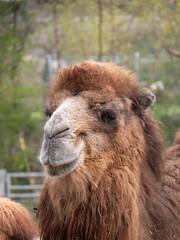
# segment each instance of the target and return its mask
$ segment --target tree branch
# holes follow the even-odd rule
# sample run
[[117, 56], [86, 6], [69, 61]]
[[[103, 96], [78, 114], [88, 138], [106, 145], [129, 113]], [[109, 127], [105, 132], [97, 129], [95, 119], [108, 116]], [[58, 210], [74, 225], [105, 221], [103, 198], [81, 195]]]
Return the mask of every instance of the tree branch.
[[166, 51], [167, 53], [177, 57], [180, 57], [180, 51], [178, 51], [174, 49], [167, 49]]

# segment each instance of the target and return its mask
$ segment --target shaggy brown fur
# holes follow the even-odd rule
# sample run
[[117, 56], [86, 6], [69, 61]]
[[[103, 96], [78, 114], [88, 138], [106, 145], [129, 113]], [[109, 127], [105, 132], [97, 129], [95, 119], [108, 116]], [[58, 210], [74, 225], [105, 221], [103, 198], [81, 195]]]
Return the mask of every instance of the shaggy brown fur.
[[[169, 219], [167, 218], [177, 232], [180, 232], [180, 210], [176, 208], [176, 206], [180, 206], [180, 130], [179, 130], [176, 135], [175, 141], [174, 142], [172, 146], [168, 148], [167, 153], [167, 157], [166, 155], [167, 160], [165, 168], [165, 174], [163, 182], [163, 190], [165, 201], [166, 199], [165, 205], [167, 209], [171, 212], [171, 219], [169, 215]], [[178, 225], [175, 224], [175, 220], [179, 223]], [[178, 238], [174, 238], [176, 239], [180, 239], [180, 235], [179, 233]]]
[[[48, 177], [45, 181], [38, 205], [38, 215], [41, 240], [70, 240], [74, 239], [89, 240], [165, 240], [180, 239], [180, 228], [178, 228], [180, 222], [178, 189], [172, 187], [171, 192], [165, 190], [168, 180], [162, 181], [164, 177], [163, 142], [157, 122], [148, 115], [146, 109], [150, 104], [150, 97], [137, 81], [135, 75], [129, 71], [112, 64], [89, 61], [65, 69], [57, 75], [54, 85], [49, 89], [45, 113], [50, 116], [66, 97], [81, 95], [88, 103], [90, 112], [98, 120], [88, 126], [88, 131], [81, 129], [81, 136], [86, 143], [86, 154], [84, 163], [68, 175], [61, 177]], [[118, 123], [103, 123], [97, 118], [100, 110], [99, 104], [110, 108], [120, 112]], [[103, 132], [103, 136], [95, 146], [88, 138], [90, 129], [98, 134]], [[122, 109], [117, 110], [116, 99], [122, 103]], [[103, 151], [98, 151], [98, 144], [103, 144]]]
[[34, 240], [37, 236], [37, 228], [33, 220], [33, 219], [27, 209], [25, 208], [20, 204], [16, 202], [10, 200], [6, 198], [1, 198], [0, 196], [0, 239], [3, 240]]

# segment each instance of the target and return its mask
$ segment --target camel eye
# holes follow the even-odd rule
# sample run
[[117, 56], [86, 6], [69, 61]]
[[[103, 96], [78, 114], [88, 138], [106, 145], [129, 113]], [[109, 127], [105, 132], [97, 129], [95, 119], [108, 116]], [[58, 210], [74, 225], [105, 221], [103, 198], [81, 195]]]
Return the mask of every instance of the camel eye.
[[47, 109], [44, 111], [44, 112], [47, 118], [48, 116], [50, 118], [52, 114], [52, 112]]
[[101, 118], [103, 122], [108, 123], [112, 122], [112, 121], [116, 120], [117, 116], [116, 112], [112, 111], [114, 110], [108, 109], [110, 110], [105, 110], [101, 112]]

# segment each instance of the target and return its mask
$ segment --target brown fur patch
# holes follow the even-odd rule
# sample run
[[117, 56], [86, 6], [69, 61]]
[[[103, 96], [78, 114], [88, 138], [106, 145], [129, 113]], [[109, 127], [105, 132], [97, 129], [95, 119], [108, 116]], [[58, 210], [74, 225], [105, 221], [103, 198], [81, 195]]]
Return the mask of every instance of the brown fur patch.
[[0, 196], [0, 236], [2, 240], [4, 239], [11, 240], [31, 240], [35, 239], [36, 236], [37, 238], [37, 229], [32, 217], [31, 216], [27, 209], [26, 209], [20, 204], [10, 200], [6, 198], [1, 198]]
[[[125, 96], [130, 99], [133, 99], [136, 95], [137, 90], [138, 92], [139, 86], [135, 74], [129, 70], [123, 67], [118, 67], [112, 63], [99, 63], [92, 61], [85, 61], [79, 65], [70, 66], [70, 67], [59, 72], [52, 87], [48, 90], [48, 97], [54, 100], [58, 98], [58, 96], [62, 90], [68, 95], [75, 95], [83, 91], [95, 91], [99, 92], [99, 91], [103, 90], [103, 92], [109, 92], [113, 93], [114, 92], [116, 96]], [[107, 93], [106, 96], [107, 99]]]

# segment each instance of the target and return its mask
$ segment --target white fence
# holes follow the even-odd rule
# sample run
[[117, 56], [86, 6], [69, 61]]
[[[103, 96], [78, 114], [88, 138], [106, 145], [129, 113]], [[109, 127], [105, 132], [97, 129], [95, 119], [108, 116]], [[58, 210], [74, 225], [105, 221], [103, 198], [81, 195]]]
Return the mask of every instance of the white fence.
[[[41, 172], [21, 173], [23, 172], [15, 173], [6, 173], [6, 171], [4, 170], [0, 170], [0, 195], [5, 196], [12, 199], [29, 198], [37, 198], [42, 187], [43, 181], [44, 176], [45, 178], [45, 173]], [[21, 179], [23, 178], [27, 180], [25, 181], [29, 183], [27, 184], [21, 184], [20, 178]], [[14, 180], [17, 180], [15, 181], [19, 183], [17, 184], [13, 184]], [[34, 184], [32, 184], [32, 178]], [[38, 183], [38, 184], [36, 183], [37, 181]]]
[[4, 169], [0, 169], [0, 196], [5, 196], [6, 194], [6, 171]]
[[[7, 178], [6, 176], [7, 182], [7, 197], [10, 198], [35, 198], [39, 196], [39, 192], [41, 190], [42, 186], [42, 184], [37, 184], [31, 185], [33, 184], [23, 185], [16, 185], [12, 184], [12, 179], [15, 178], [42, 178], [46, 175], [43, 173], [37, 172], [33, 172], [31, 173], [7, 173]], [[29, 191], [31, 192], [22, 193], [22, 191]], [[16, 191], [16, 193], [12, 193], [12, 191]], [[38, 189], [39, 191], [37, 191]], [[19, 192], [20, 190], [20, 194]]]

